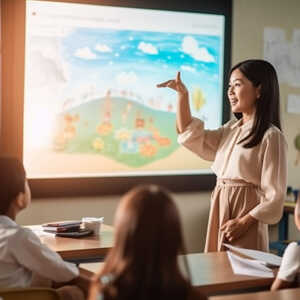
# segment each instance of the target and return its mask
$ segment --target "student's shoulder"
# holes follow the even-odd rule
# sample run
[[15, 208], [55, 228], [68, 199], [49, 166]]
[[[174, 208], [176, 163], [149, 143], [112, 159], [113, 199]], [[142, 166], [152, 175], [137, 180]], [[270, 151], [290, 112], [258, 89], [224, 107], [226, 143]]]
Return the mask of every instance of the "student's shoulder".
[[14, 238], [15, 239], [21, 242], [26, 242], [34, 240], [39, 240], [38, 236], [31, 230], [28, 228], [22, 226], [18, 226], [15, 233]]

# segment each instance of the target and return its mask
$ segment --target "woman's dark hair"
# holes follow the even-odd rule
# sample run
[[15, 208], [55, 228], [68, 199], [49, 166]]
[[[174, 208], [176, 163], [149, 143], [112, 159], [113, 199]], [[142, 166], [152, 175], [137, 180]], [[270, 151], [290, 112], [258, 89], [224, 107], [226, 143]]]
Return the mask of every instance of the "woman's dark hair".
[[[260, 98], [256, 102], [256, 112], [252, 129], [248, 135], [239, 142], [240, 143], [247, 141], [242, 147], [249, 148], [254, 147], [260, 143], [265, 133], [270, 126], [274, 125], [281, 130], [280, 115], [280, 99], [278, 79], [276, 72], [272, 64], [264, 60], [255, 59], [251, 59], [239, 63], [232, 68], [229, 75], [231, 75], [233, 71], [237, 69], [242, 72], [245, 77], [250, 81], [251, 81], [254, 87], [260, 87]], [[242, 119], [242, 113], [234, 113], [237, 119]]]
[[24, 168], [22, 164], [18, 159], [11, 157], [0, 157], [0, 214], [6, 214], [12, 202], [19, 194], [25, 192], [25, 186], [26, 174]]
[[[181, 300], [186, 299], [190, 291], [191, 286], [189, 281], [182, 274], [178, 265], [178, 255], [185, 253], [180, 220], [178, 211], [168, 192], [164, 189], [155, 185], [142, 185], [134, 188], [123, 197], [117, 212], [115, 223], [116, 229], [115, 244], [105, 261], [105, 265], [99, 276], [102, 283], [100, 288], [105, 300], [129, 300], [136, 299], [141, 300], [166, 299]], [[187, 263], [185, 266], [188, 273]]]

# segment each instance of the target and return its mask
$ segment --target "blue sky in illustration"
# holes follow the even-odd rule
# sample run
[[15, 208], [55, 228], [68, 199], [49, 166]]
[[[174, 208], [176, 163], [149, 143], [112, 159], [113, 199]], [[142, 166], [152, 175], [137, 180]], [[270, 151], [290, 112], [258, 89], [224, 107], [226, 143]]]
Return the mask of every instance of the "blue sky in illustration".
[[[222, 81], [223, 71], [220, 65], [223, 59], [221, 50], [222, 44], [221, 38], [217, 36], [175, 33], [152, 32], [146, 31], [115, 30], [95, 28], [77, 28], [61, 40], [63, 58], [69, 69], [70, 76], [66, 90], [66, 95], [81, 85], [94, 84], [99, 91], [113, 88], [130, 90], [144, 98], [159, 98], [166, 103], [176, 102], [176, 93], [168, 89], [157, 89], [155, 84], [174, 78], [177, 71], [181, 71], [183, 81], [191, 92], [195, 88], [201, 88], [206, 98], [206, 104], [198, 115], [206, 118], [208, 128], [215, 128], [221, 124], [222, 102]], [[196, 116], [196, 112], [192, 111]]]

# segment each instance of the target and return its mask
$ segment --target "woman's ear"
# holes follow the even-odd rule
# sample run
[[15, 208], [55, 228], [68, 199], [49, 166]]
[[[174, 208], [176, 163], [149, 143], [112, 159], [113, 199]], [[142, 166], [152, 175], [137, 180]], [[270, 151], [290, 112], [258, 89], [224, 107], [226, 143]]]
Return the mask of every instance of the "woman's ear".
[[261, 96], [261, 85], [260, 83], [256, 89], [256, 97], [258, 100]]

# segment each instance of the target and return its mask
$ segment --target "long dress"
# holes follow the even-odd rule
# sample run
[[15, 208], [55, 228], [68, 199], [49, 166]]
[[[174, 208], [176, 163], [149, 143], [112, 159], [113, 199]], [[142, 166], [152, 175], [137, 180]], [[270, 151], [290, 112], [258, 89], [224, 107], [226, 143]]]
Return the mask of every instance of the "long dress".
[[[261, 142], [253, 148], [244, 148], [242, 143], [237, 143], [249, 134], [253, 124], [253, 119], [242, 125], [242, 120], [231, 120], [217, 130], [204, 130], [204, 122], [194, 117], [186, 130], [178, 135], [178, 142], [205, 160], [213, 161], [212, 168], [217, 177], [217, 184], [212, 194], [205, 248], [205, 252], [224, 250], [224, 242], [240, 247], [265, 251], [269, 251], [268, 225], [277, 223], [282, 215], [287, 182], [287, 144], [281, 131], [276, 126], [271, 126], [265, 133]], [[241, 217], [248, 213], [258, 221], [241, 237], [231, 242], [227, 241], [220, 228], [228, 220]]]

